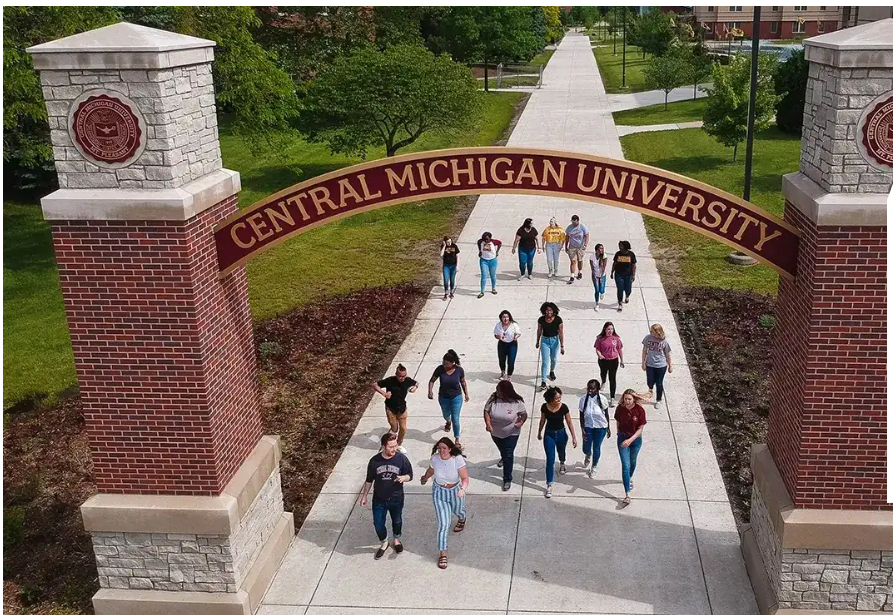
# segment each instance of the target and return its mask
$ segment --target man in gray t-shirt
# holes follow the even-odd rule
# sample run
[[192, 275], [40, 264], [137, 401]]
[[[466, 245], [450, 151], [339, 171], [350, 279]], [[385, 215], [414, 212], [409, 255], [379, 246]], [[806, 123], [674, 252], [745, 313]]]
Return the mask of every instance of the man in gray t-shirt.
[[566, 235], [565, 246], [567, 252], [570, 259], [570, 268], [571, 274], [567, 284], [572, 284], [575, 278], [582, 279], [583, 262], [586, 257], [586, 249], [590, 239], [588, 228], [580, 222], [579, 216], [573, 215], [571, 219], [571, 223], [565, 230]]

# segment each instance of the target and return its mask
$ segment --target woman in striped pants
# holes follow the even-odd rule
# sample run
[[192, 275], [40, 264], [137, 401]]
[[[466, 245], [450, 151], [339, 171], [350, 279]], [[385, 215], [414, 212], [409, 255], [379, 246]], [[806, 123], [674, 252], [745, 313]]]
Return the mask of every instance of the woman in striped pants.
[[447, 538], [453, 514], [459, 518], [452, 530], [457, 533], [464, 531], [466, 521], [466, 509], [465, 498], [469, 480], [466, 463], [461, 451], [451, 439], [443, 437], [433, 447], [429, 468], [420, 480], [423, 486], [433, 475], [434, 481], [432, 496], [433, 502], [438, 521], [438, 546], [439, 550], [438, 567], [444, 570], [447, 566]]

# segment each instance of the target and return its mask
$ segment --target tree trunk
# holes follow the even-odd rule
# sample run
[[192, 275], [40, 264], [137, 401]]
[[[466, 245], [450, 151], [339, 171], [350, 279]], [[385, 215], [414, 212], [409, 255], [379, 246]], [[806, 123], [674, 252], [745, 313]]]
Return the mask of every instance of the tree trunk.
[[738, 145], [737, 142], [734, 146], [733, 153], [733, 163], [737, 161], [737, 153]]
[[485, 92], [489, 92], [488, 71], [488, 62], [487, 58], [484, 58], [484, 68], [485, 74], [484, 76]]
[[697, 100], [697, 83], [695, 83], [693, 87], [693, 100]]
[[668, 109], [668, 99], [669, 91], [666, 91], [665, 89], [665, 111], [669, 110]]

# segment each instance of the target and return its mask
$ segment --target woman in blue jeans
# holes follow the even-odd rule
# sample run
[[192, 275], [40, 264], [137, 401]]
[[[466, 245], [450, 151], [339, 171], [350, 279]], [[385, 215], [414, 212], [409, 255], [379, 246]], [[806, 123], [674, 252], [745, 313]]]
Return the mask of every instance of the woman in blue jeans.
[[484, 232], [478, 241], [477, 246], [479, 250], [479, 260], [481, 276], [481, 282], [479, 298], [483, 298], [485, 291], [487, 278], [490, 279], [492, 294], [497, 294], [496, 285], [496, 275], [498, 263], [498, 255], [503, 242], [493, 238], [491, 232]]
[[525, 275], [529, 281], [532, 277], [533, 263], [534, 257], [540, 250], [540, 245], [538, 232], [536, 228], [532, 226], [532, 219], [527, 217], [517, 231], [512, 250], [513, 255], [517, 250], [519, 253], [519, 265], [520, 273], [518, 277], [519, 282]]
[[455, 439], [455, 443], [461, 450], [460, 435], [460, 416], [463, 400], [469, 401], [467, 385], [464, 370], [460, 365], [458, 354], [451, 348], [444, 354], [442, 365], [435, 369], [429, 382], [428, 399], [434, 399], [434, 383], [439, 381], [438, 400], [445, 423], [443, 430], [449, 432], [452, 428]]
[[671, 348], [666, 339], [666, 335], [661, 325], [656, 323], [651, 326], [649, 334], [643, 339], [642, 362], [642, 368], [646, 373], [647, 383], [650, 393], [656, 386], [657, 392], [655, 408], [660, 408], [663, 400], [664, 388], [663, 384], [666, 373], [672, 373]]
[[563, 475], [567, 473], [565, 462], [566, 458], [566, 446], [568, 439], [566, 427], [570, 432], [573, 447], [577, 448], [577, 441], [570, 415], [569, 409], [566, 404], [562, 403], [562, 393], [559, 387], [548, 388], [544, 395], [545, 403], [541, 407], [541, 417], [538, 432], [538, 439], [543, 440], [546, 457], [546, 487], [545, 498], [551, 498], [553, 490], [556, 452], [560, 464], [559, 474]]
[[443, 300], [453, 298], [456, 286], [456, 276], [458, 255], [460, 252], [459, 247], [454, 243], [450, 237], [446, 236], [443, 239], [440, 251], [442, 258], [444, 289]]
[[547, 387], [546, 380], [555, 381], [556, 377], [554, 371], [557, 365], [557, 358], [559, 350], [561, 354], [565, 354], [563, 322], [558, 314], [559, 310], [556, 304], [550, 302], [546, 302], [541, 305], [540, 311], [542, 315], [538, 320], [536, 348], [540, 350], [541, 358], [541, 382], [540, 389], [544, 391]]
[[610, 438], [611, 434], [608, 413], [609, 404], [607, 398], [600, 393], [600, 384], [598, 380], [592, 379], [587, 382], [587, 393], [579, 400], [580, 423], [583, 440], [583, 451], [585, 455], [584, 466], [587, 471], [587, 477], [592, 478], [597, 469], [600, 458], [601, 447], [605, 437]]
[[490, 435], [500, 454], [500, 460], [497, 464], [503, 471], [503, 491], [508, 491], [511, 487], [513, 475], [514, 453], [522, 428], [528, 417], [523, 397], [515, 391], [510, 381], [504, 380], [498, 383], [495, 391], [484, 405], [484, 418], [486, 430]]
[[622, 395], [620, 404], [618, 405], [614, 416], [616, 423], [618, 449], [622, 468], [622, 477], [625, 493], [623, 504], [627, 505], [631, 503], [630, 493], [634, 487], [632, 479], [636, 469], [638, 455], [642, 445], [642, 435], [646, 420], [645, 410], [637, 403], [634, 391], [628, 388]]

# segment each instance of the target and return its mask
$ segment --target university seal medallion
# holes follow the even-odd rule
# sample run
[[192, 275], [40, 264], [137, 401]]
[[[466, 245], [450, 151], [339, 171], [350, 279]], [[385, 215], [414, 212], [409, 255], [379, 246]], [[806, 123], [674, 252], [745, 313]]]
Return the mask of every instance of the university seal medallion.
[[145, 123], [135, 110], [135, 104], [113, 92], [107, 93], [87, 92], [74, 102], [69, 125], [72, 140], [85, 157], [101, 166], [120, 168], [134, 162], [145, 146], [144, 133]]
[[879, 167], [893, 168], [893, 94], [872, 103], [869, 106], [860, 123], [861, 150], [866, 160], [874, 166]]

